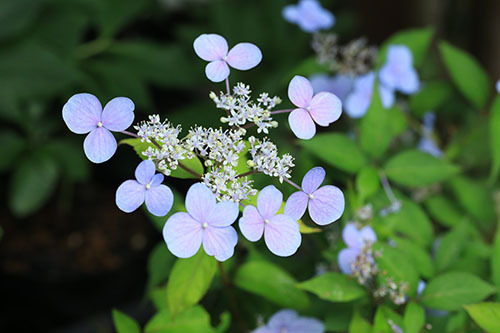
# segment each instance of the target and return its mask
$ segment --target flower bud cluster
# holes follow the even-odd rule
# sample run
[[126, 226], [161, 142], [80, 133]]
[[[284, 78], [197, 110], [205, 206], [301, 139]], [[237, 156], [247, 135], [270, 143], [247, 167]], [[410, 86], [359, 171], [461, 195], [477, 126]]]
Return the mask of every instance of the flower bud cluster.
[[356, 258], [356, 259], [351, 265], [352, 275], [357, 278], [358, 282], [363, 285], [367, 285], [379, 271], [376, 263], [374, 259], [372, 243], [366, 242], [362, 248], [360, 254]]
[[228, 201], [239, 202], [257, 194], [257, 190], [252, 187], [253, 181], [248, 179], [248, 177], [239, 177], [235, 170], [230, 166], [226, 165], [226, 166], [214, 168], [210, 171], [206, 172], [203, 177], [203, 181], [212, 191], [215, 195], [217, 200], [222, 201]]
[[378, 289], [374, 291], [374, 296], [380, 298], [384, 298], [382, 297], [388, 296], [393, 303], [397, 305], [400, 305], [405, 303], [407, 299], [406, 293], [409, 288], [408, 283], [403, 281], [395, 282], [393, 278], [388, 277], [382, 285]]
[[248, 140], [250, 144], [250, 148], [249, 151], [252, 158], [247, 162], [250, 167], [257, 171], [273, 177], [278, 177], [280, 182], [282, 183], [284, 178], [290, 178], [291, 169], [294, 165], [293, 162], [294, 158], [289, 154], [285, 154], [280, 157], [279, 158], [277, 146], [271, 142], [265, 137], [262, 141], [252, 136]]

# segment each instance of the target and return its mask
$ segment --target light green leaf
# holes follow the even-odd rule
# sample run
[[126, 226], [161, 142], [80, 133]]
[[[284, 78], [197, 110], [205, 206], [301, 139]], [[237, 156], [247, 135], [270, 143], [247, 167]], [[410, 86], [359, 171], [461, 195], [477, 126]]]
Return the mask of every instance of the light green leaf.
[[309, 307], [309, 300], [307, 294], [296, 286], [297, 282], [290, 274], [278, 266], [266, 261], [252, 261], [244, 264], [237, 271], [234, 282], [236, 286], [247, 291], [261, 296], [274, 303], [283, 307], [301, 310]]
[[300, 142], [303, 148], [319, 159], [333, 166], [350, 173], [354, 173], [360, 170], [367, 162], [365, 157], [358, 147], [355, 142], [343, 134], [337, 133], [328, 133], [326, 134], [319, 134], [310, 140], [301, 140]]
[[436, 252], [435, 261], [437, 270], [441, 272], [445, 271], [459, 260], [465, 248], [466, 243], [470, 236], [468, 232], [470, 228], [467, 222], [463, 222], [454, 227], [452, 230], [443, 236]]
[[118, 333], [140, 333], [141, 331], [140, 327], [136, 320], [121, 312], [119, 310], [113, 309], [112, 313], [113, 317], [114, 324]]
[[349, 302], [361, 298], [366, 295], [365, 290], [354, 280], [346, 276], [346, 275], [334, 272], [329, 272], [298, 284], [298, 288], [312, 292], [320, 298], [333, 302]]
[[394, 156], [385, 164], [384, 169], [386, 174], [389, 179], [402, 185], [413, 187], [419, 187], [431, 185], [448, 179], [459, 172], [459, 168], [441, 159], [437, 158], [429, 154], [416, 150], [409, 150], [400, 153]]
[[166, 281], [169, 275], [171, 269], [174, 264], [175, 258], [169, 251], [165, 243], [162, 241], [153, 248], [153, 249], [149, 255], [148, 260], [148, 280], [146, 286], [146, 293], [150, 293], [153, 289], [153, 288], [158, 286], [162, 283]]
[[414, 265], [420, 274], [421, 275], [426, 278], [429, 278], [433, 276], [435, 271], [433, 263], [429, 254], [420, 246], [409, 240], [403, 238], [397, 237], [393, 237], [396, 244], [396, 248], [402, 252], [407, 258], [411, 259]]
[[361, 171], [357, 174], [356, 181], [356, 188], [361, 199], [361, 201], [377, 193], [380, 188], [380, 182], [378, 170], [371, 166], [367, 166], [360, 170]]
[[494, 101], [490, 112], [489, 121], [489, 130], [490, 146], [492, 159], [492, 163], [490, 175], [490, 183], [494, 183], [497, 178], [500, 171], [500, 96], [497, 96]]
[[164, 308], [151, 318], [151, 319], [146, 325], [144, 329], [144, 333], [184, 333], [188, 332], [205, 333], [211, 333], [215, 331], [210, 324], [210, 317], [206, 310], [202, 307], [197, 305], [180, 313], [173, 320], [174, 313], [171, 313], [168, 308]]
[[358, 311], [355, 311], [350, 323], [349, 326], [348, 332], [351, 333], [372, 333], [372, 328], [369, 322], [365, 319], [362, 316]]
[[209, 288], [216, 271], [216, 261], [213, 257], [206, 255], [202, 248], [196, 255], [187, 259], [178, 259], [172, 269], [167, 286], [167, 299], [172, 318], [184, 310], [198, 303], [205, 294]]
[[485, 302], [483, 303], [473, 304], [464, 306], [466, 310], [469, 314], [480, 327], [488, 332], [495, 333], [500, 332], [500, 303]]
[[404, 333], [419, 333], [422, 329], [426, 323], [425, 318], [425, 312], [423, 307], [419, 304], [413, 302], [409, 302], [406, 306], [403, 321], [404, 319]]
[[453, 91], [451, 86], [449, 83], [441, 81], [431, 81], [422, 85], [422, 88], [415, 94], [410, 97], [410, 108], [412, 112], [418, 116], [422, 116], [430, 110], [436, 111], [440, 109], [443, 104], [451, 97]]
[[500, 289], [500, 228], [498, 228], [496, 232], [496, 233], [493, 244], [493, 249], [491, 259], [491, 263], [492, 281], [495, 286]]
[[468, 273], [454, 272], [450, 272], [438, 276], [430, 280], [423, 292], [421, 299], [423, 304], [428, 307], [441, 310], [455, 310], [459, 309], [464, 305], [480, 301], [492, 294], [498, 292], [495, 288], [474, 275]]
[[446, 227], [452, 227], [456, 225], [464, 219], [464, 215], [456, 205], [455, 203], [443, 195], [438, 194], [430, 196], [425, 199], [424, 204], [430, 216], [442, 225]]
[[410, 29], [397, 32], [384, 42], [380, 50], [378, 63], [382, 66], [385, 61], [388, 46], [402, 44], [407, 46], [411, 51], [413, 55], [413, 60], [414, 66], [418, 68], [423, 62], [427, 53], [434, 31], [432, 28], [422, 28], [418, 29]]
[[393, 333], [394, 331], [391, 325], [395, 325], [401, 329], [403, 326], [403, 319], [400, 315], [396, 313], [386, 306], [382, 305], [377, 308], [374, 319], [373, 332], [382, 333]]
[[439, 42], [439, 49], [444, 63], [456, 86], [467, 99], [478, 109], [484, 107], [488, 99], [490, 89], [488, 76], [477, 60], [463, 50], [459, 49], [444, 41]]

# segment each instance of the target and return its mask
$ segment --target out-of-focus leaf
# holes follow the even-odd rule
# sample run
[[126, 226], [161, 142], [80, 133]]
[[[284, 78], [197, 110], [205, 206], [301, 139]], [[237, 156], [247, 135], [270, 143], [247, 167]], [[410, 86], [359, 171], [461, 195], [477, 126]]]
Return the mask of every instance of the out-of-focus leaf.
[[455, 310], [459, 309], [464, 305], [480, 301], [484, 299], [488, 296], [496, 292], [495, 288], [486, 282], [474, 275], [468, 273], [454, 272], [450, 272], [437, 276], [430, 280], [423, 292], [421, 299], [423, 304], [428, 307], [441, 310]]
[[[299, 65], [294, 68], [291, 72], [294, 75], [299, 75], [303, 76], [308, 77], [314, 74], [320, 73], [324, 73], [329, 71], [327, 67], [327, 66], [319, 64], [316, 57], [311, 57], [302, 61]], [[288, 77], [287, 75], [287, 79], [291, 79]]]
[[409, 333], [419, 333], [422, 329], [426, 323], [425, 318], [425, 312], [423, 307], [419, 304], [411, 302], [406, 305], [403, 321], [404, 319], [404, 332]]
[[2, 22], [0, 29], [0, 40], [12, 36], [21, 32], [31, 24], [36, 17], [44, 1], [45, 0], [2, 0], [0, 3], [0, 22]]
[[473, 105], [479, 109], [485, 106], [489, 96], [489, 80], [486, 73], [477, 60], [463, 50], [459, 49], [444, 41], [439, 42], [439, 48], [443, 61], [455, 84], [460, 91], [469, 101]]
[[173, 319], [174, 314], [167, 308], [161, 310], [151, 318], [144, 328], [144, 333], [184, 333], [188, 332], [211, 333], [214, 331], [210, 324], [210, 316], [203, 307], [197, 305], [180, 313]]
[[424, 204], [430, 216], [442, 225], [446, 227], [452, 227], [456, 225], [464, 219], [464, 215], [456, 205], [455, 203], [443, 195], [433, 195], [425, 198]]
[[448, 179], [458, 173], [459, 169], [455, 166], [442, 159], [437, 158], [429, 154], [416, 150], [409, 150], [400, 153], [394, 156], [385, 164], [384, 169], [386, 174], [389, 179], [402, 185], [414, 187], [419, 187], [431, 185]]
[[367, 162], [365, 157], [358, 147], [355, 142], [343, 134], [337, 133], [329, 133], [327, 134], [319, 134], [310, 140], [301, 140], [301, 145], [312, 154], [319, 159], [333, 166], [350, 173], [354, 173], [360, 170]]
[[129, 316], [119, 311], [120, 310], [113, 309], [112, 313], [114, 324], [118, 333], [140, 333], [141, 331], [140, 327], [136, 320]]
[[324, 323], [326, 331], [343, 332], [347, 331], [349, 326], [350, 321], [353, 314], [353, 308], [345, 303], [336, 303], [338, 304], [331, 303], [328, 307], [328, 311], [325, 318]]
[[431, 110], [435, 111], [439, 110], [443, 103], [450, 98], [453, 90], [451, 86], [447, 82], [439, 81], [431, 81], [424, 84], [420, 90], [415, 94], [410, 97], [410, 108], [412, 112], [418, 116], [421, 116], [425, 113]]
[[168, 277], [172, 267], [175, 261], [175, 257], [168, 251], [166, 244], [162, 241], [159, 242], [151, 252], [148, 259], [148, 280], [146, 286], [146, 293], [150, 293], [153, 289], [155, 287], [166, 281]]
[[299, 225], [300, 233], [305, 234], [309, 234], [321, 232], [323, 231], [319, 228], [313, 227], [307, 226], [309, 225], [304, 224], [302, 220], [298, 220]]
[[396, 313], [386, 306], [383, 305], [378, 307], [374, 317], [374, 321], [373, 332], [388, 333], [392, 333], [396, 330], [393, 329], [394, 325], [400, 328], [403, 328], [403, 319], [400, 315]]
[[139, 14], [153, 2], [152, 0], [144, 0], [140, 1], [128, 0], [107, 0], [105, 1], [97, 1], [99, 13], [99, 21], [102, 35], [108, 37], [112, 36], [133, 19], [137, 18]]
[[493, 248], [491, 259], [491, 265], [492, 281], [495, 286], [500, 290], [500, 228], [498, 228], [494, 239]]
[[23, 138], [20, 135], [13, 131], [8, 129], [3, 129], [0, 132], [0, 143], [1, 141], [0, 150], [0, 172], [5, 171], [16, 159], [25, 147], [25, 143]]
[[365, 290], [354, 280], [343, 274], [334, 272], [329, 272], [298, 284], [298, 288], [312, 292], [320, 298], [326, 300], [333, 302], [349, 302], [361, 298], [366, 295]]
[[362, 200], [371, 196], [377, 193], [380, 188], [380, 182], [378, 170], [371, 166], [367, 166], [361, 169], [356, 178], [356, 188], [358, 192], [361, 199]]
[[386, 59], [387, 49], [390, 45], [395, 45], [402, 44], [407, 46], [411, 51], [413, 55], [413, 62], [415, 67], [420, 67], [424, 60], [432, 38], [434, 33], [433, 28], [421, 28], [419, 29], [412, 29], [400, 31], [389, 37], [389, 39], [384, 42], [380, 50], [379, 55], [378, 64], [383, 65]]
[[441, 272], [445, 271], [454, 264], [456, 263], [461, 256], [464, 249], [465, 249], [466, 243], [469, 237], [469, 233], [470, 227], [467, 222], [463, 222], [458, 224], [449, 232], [444, 235], [441, 240], [437, 249], [435, 257], [437, 272]]
[[43, 149], [59, 164], [60, 168], [66, 177], [73, 181], [80, 182], [84, 181], [89, 178], [90, 170], [89, 163], [80, 145], [70, 141], [55, 140], [48, 143]]
[[429, 254], [420, 246], [409, 240], [403, 238], [393, 237], [396, 244], [396, 248], [402, 252], [406, 256], [411, 260], [418, 271], [423, 277], [428, 278], [433, 276], [435, 271], [433, 263]]
[[212, 257], [206, 255], [202, 248], [196, 255], [187, 259], [178, 259], [172, 268], [167, 286], [167, 298], [170, 312], [173, 317], [194, 305], [204, 296], [210, 285], [215, 274], [216, 268], [216, 260]]
[[490, 112], [489, 123], [489, 130], [490, 146], [492, 159], [492, 163], [490, 175], [490, 183], [494, 183], [497, 178], [500, 171], [500, 96], [497, 96], [494, 101], [493, 105]]
[[469, 314], [480, 327], [488, 332], [494, 333], [496, 332], [500, 332], [500, 303], [486, 302], [477, 304], [465, 305], [464, 307]]
[[355, 311], [353, 316], [352, 316], [348, 331], [350, 333], [372, 333], [372, 328], [369, 322], [365, 319], [362, 316], [358, 311]]
[[253, 261], [243, 264], [237, 271], [234, 282], [236, 286], [247, 291], [263, 297], [270, 301], [283, 307], [301, 310], [309, 307], [309, 300], [307, 294], [296, 287], [297, 281], [291, 275], [279, 267], [271, 263], [264, 261]]
[[465, 311], [461, 309], [456, 312], [449, 315], [449, 318], [446, 324], [446, 332], [459, 332], [464, 330], [465, 325], [466, 325], [468, 320], [467, 316], [466, 311]]

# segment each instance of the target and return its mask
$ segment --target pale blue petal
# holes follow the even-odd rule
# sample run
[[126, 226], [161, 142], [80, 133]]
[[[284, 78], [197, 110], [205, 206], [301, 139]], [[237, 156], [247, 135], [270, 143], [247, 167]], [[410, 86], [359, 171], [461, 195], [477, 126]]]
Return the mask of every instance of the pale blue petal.
[[324, 225], [329, 224], [339, 219], [343, 214], [345, 203], [344, 195], [340, 189], [331, 185], [327, 185], [320, 188], [313, 193], [314, 198], [309, 200], [309, 215], [314, 222], [320, 225]]
[[97, 127], [97, 123], [101, 120], [102, 107], [98, 99], [93, 95], [86, 93], [80, 93], [72, 96], [63, 107], [62, 116], [63, 114], [63, 119], [70, 130], [77, 134], [83, 134], [88, 133]]
[[417, 290], [417, 294], [420, 298], [426, 286], [426, 282], [422, 280], [419, 280]]
[[309, 77], [312, 86], [315, 93], [324, 92], [329, 92], [335, 95], [340, 99], [342, 103], [345, 103], [347, 97], [353, 88], [354, 83], [354, 79], [350, 76], [344, 75], [337, 75], [333, 77], [329, 77], [325, 74], [319, 74]]
[[135, 106], [131, 99], [124, 97], [116, 97], [109, 101], [105, 106], [101, 117], [103, 126], [112, 131], [123, 131], [130, 127], [133, 122], [134, 118], [134, 112]]
[[422, 137], [419, 142], [418, 147], [419, 150], [423, 152], [427, 153], [436, 157], [441, 157], [443, 154], [442, 150], [436, 145], [434, 141], [427, 137]]
[[224, 37], [216, 34], [203, 34], [196, 38], [193, 44], [194, 49], [196, 54], [202, 59], [207, 61], [211, 61], [222, 60], [227, 54], [228, 50], [228, 46], [227, 42]]
[[384, 85], [380, 84], [379, 87], [379, 92], [382, 104], [383, 107], [387, 109], [388, 108], [392, 107], [395, 101], [395, 94], [393, 89], [385, 87]]
[[305, 212], [307, 208], [308, 201], [309, 199], [307, 194], [301, 191], [299, 191], [292, 194], [288, 199], [285, 205], [284, 210], [284, 214], [289, 216], [296, 220], [301, 219]]
[[293, 77], [289, 84], [288, 91], [288, 96], [291, 102], [296, 106], [300, 108], [307, 108], [309, 105], [313, 96], [313, 89], [311, 84], [307, 78], [298, 75]]
[[184, 212], [179, 212], [172, 215], [166, 222], [163, 229], [163, 236], [169, 250], [176, 256], [180, 258], [187, 258], [191, 257], [197, 253], [202, 244], [203, 230], [202, 225], [191, 217], [190, 215]]
[[496, 84], [496, 89], [499, 94], [500, 94], [500, 80], [498, 80]]
[[213, 61], [207, 64], [205, 70], [207, 78], [213, 82], [221, 82], [223, 81], [229, 76], [230, 70], [226, 62], [221, 60], [216, 60], [218, 61]]
[[409, 68], [409, 69], [401, 74], [398, 78], [398, 85], [396, 88], [403, 93], [408, 94], [412, 94], [416, 93], [419, 89], [420, 85], [418, 75], [416, 71], [412, 68]]
[[296, 5], [288, 5], [283, 8], [282, 14], [285, 20], [291, 23], [297, 23], [299, 19], [299, 12]]
[[288, 309], [284, 309], [274, 314], [269, 320], [267, 326], [271, 329], [278, 330], [282, 328], [292, 322], [293, 322], [299, 318], [299, 317], [296, 311]]
[[355, 91], [348, 96], [346, 100], [345, 106], [345, 110], [348, 115], [352, 118], [359, 118], [363, 117], [366, 113], [371, 103], [371, 99], [372, 95], [359, 92]]
[[413, 56], [411, 50], [407, 46], [403, 45], [389, 45], [387, 52], [387, 59], [386, 64], [391, 65], [389, 66], [397, 67], [401, 69], [409, 68], [413, 66]]
[[98, 127], [91, 131], [87, 136], [84, 141], [84, 151], [86, 155], [89, 160], [95, 163], [101, 163], [106, 161], [110, 159], [115, 153], [117, 148], [117, 144], [116, 140], [113, 135], [110, 131], [102, 127]]
[[321, 167], [314, 167], [307, 172], [302, 181], [301, 185], [304, 192], [308, 194], [312, 193], [317, 190], [324, 180], [326, 175], [326, 174], [325, 170]]
[[362, 248], [363, 244], [364, 244], [363, 241], [362, 236], [357, 228], [353, 223], [348, 223], [344, 228], [342, 234], [343, 239], [345, 244], [350, 248], [358, 249]]
[[216, 260], [220, 261], [224, 261], [232, 257], [234, 253], [234, 249], [236, 245], [238, 240], [238, 236], [236, 231], [232, 226], [224, 227], [214, 227], [209, 225], [204, 231], [203, 238], [203, 247], [205, 251], [209, 255], [214, 256]]
[[214, 209], [211, 212], [206, 218], [204, 222], [208, 223], [208, 225], [216, 227], [223, 227], [230, 226], [238, 218], [239, 212], [238, 204], [234, 202], [227, 201], [223, 201], [216, 204]]
[[293, 133], [300, 139], [307, 140], [311, 139], [315, 135], [316, 131], [316, 127], [310, 115], [306, 110], [302, 109], [296, 109], [290, 113], [288, 119], [290, 127]]
[[260, 214], [264, 219], [268, 219], [275, 215], [281, 207], [283, 200], [283, 196], [281, 192], [273, 185], [268, 185], [260, 191], [257, 200], [257, 208]]
[[325, 332], [325, 328], [324, 324], [320, 321], [314, 318], [302, 317], [301, 317], [296, 320], [292, 322], [288, 325], [288, 331], [286, 332], [297, 332], [318, 333], [323, 333]]
[[189, 189], [186, 195], [185, 205], [188, 212], [194, 219], [200, 222], [204, 223], [215, 207], [216, 203], [215, 195], [213, 193], [207, 186], [201, 183], [194, 183]]
[[149, 212], [154, 215], [159, 217], [167, 215], [172, 207], [174, 199], [173, 194], [169, 187], [165, 185], [161, 185], [149, 188], [145, 194], [145, 200], [146, 206]]
[[311, 102], [309, 106], [309, 112], [313, 120], [318, 124], [325, 127], [331, 123], [339, 119], [342, 112], [342, 103], [338, 97], [331, 93], [327, 92], [320, 92], [312, 98]]
[[249, 43], [239, 43], [232, 48], [229, 52], [227, 57], [227, 61], [230, 66], [236, 69], [241, 70], [248, 70], [256, 66], [261, 62], [262, 58], [262, 53], [260, 49], [256, 45]]
[[344, 274], [348, 274], [349, 275], [353, 273], [351, 268], [353, 263], [356, 261], [356, 257], [359, 255], [360, 251], [359, 249], [352, 249], [346, 248], [348, 249], [343, 249], [339, 252], [338, 257], [338, 264], [340, 269]]
[[159, 173], [154, 175], [151, 181], [151, 187], [155, 187], [160, 185], [163, 181], [164, 179], [164, 175]]
[[335, 20], [333, 14], [321, 7], [318, 1], [314, 0], [302, 0], [298, 6], [299, 15], [298, 20], [298, 24], [300, 28], [306, 32], [315, 32], [321, 29], [327, 29], [333, 26]]
[[366, 243], [366, 242], [373, 243], [377, 241], [377, 237], [376, 234], [373, 229], [369, 226], [364, 226], [360, 231], [360, 235], [363, 242]]
[[244, 237], [250, 241], [255, 242], [261, 238], [264, 230], [264, 220], [258, 211], [256, 207], [249, 205], [244, 208], [243, 215], [239, 220], [239, 226], [240, 230]]
[[144, 185], [140, 184], [134, 180], [127, 180], [121, 184], [118, 188], [116, 192], [115, 199], [116, 204], [120, 210], [129, 213], [134, 211], [144, 203], [146, 190]]
[[264, 236], [265, 242], [270, 251], [275, 255], [285, 257], [293, 255], [297, 250], [301, 243], [301, 236], [298, 223], [292, 218], [283, 214], [273, 216], [268, 220], [271, 221], [264, 226]]
[[150, 160], [143, 160], [137, 167], [135, 171], [135, 176], [138, 182], [145, 185], [150, 183], [152, 179], [155, 174], [156, 168], [155, 163]]

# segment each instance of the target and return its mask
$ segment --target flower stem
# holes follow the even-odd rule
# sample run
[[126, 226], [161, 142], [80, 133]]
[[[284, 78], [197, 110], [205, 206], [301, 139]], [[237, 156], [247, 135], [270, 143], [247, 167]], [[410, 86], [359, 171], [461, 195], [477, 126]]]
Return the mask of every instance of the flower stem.
[[285, 109], [281, 110], [271, 111], [271, 114], [288, 113], [293, 111], [293, 109], [292, 109]]
[[197, 178], [202, 178], [202, 175], [199, 174], [190, 168], [184, 165], [182, 162], [178, 161], [178, 165], [184, 170]]
[[229, 81], [228, 77], [226, 77], [225, 82], [226, 86], [227, 94], [230, 95], [230, 88]]
[[391, 204], [399, 202], [399, 201], [395, 196], [393, 192], [389, 182], [384, 172], [380, 171], [379, 170], [379, 175], [381, 183], [383, 187], [385, 193], [391, 203]]
[[217, 261], [219, 271], [224, 285], [227, 293], [228, 299], [232, 314], [238, 327], [238, 332], [246, 332], [248, 331], [245, 326], [244, 322], [239, 311], [234, 291], [232, 284], [227, 275], [221, 262]]
[[250, 175], [258, 173], [258, 172], [254, 170], [251, 170], [242, 174], [237, 175], [236, 178], [240, 178]]
[[137, 138], [138, 138], [138, 135], [134, 133], [127, 131], [121, 131], [121, 133]]
[[285, 182], [286, 182], [298, 189], [299, 191], [303, 191], [303, 189], [292, 181], [286, 178], [283, 178]]

